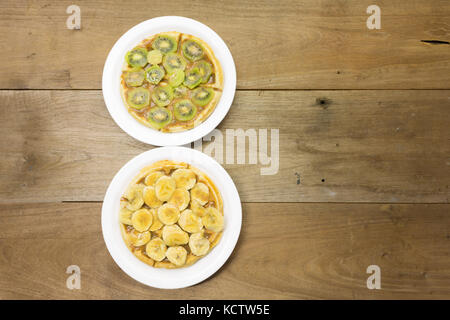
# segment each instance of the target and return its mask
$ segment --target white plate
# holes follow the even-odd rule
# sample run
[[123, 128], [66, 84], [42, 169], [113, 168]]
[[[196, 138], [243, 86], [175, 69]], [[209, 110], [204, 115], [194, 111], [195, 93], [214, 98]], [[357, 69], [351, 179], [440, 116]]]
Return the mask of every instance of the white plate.
[[[160, 146], [168, 146], [183, 145], [199, 139], [211, 132], [225, 117], [233, 101], [236, 87], [236, 69], [231, 53], [222, 39], [209, 27], [197, 21], [188, 18], [173, 16], [167, 16], [150, 19], [135, 26], [128, 31], [115, 43], [108, 56], [103, 70], [102, 87], [105, 103], [112, 117], [121, 129], [136, 139], [149, 144]], [[212, 114], [202, 123], [189, 131], [171, 133], [164, 133], [145, 126], [132, 117], [128, 112], [125, 106], [120, 93], [120, 79], [124, 58], [127, 52], [133, 48], [144, 39], [156, 33], [175, 31], [193, 35], [205, 41], [211, 48], [222, 66], [224, 78], [224, 88], [219, 102]]]
[[[223, 167], [210, 157], [196, 150], [183, 147], [164, 147], [154, 149], [143, 153], [137, 156], [124, 165], [114, 177], [107, 190], [102, 209], [102, 228], [104, 240], [111, 255], [120, 268], [130, 276], [141, 283], [154, 287], [168, 289], [182, 288], [196, 284], [206, 279], [216, 272], [226, 261], [232, 252], [237, 242], [240, 232], [242, 220], [242, 212], [240, 198], [234, 183]], [[198, 168], [211, 178], [221, 194], [223, 201], [224, 217], [225, 225], [222, 237], [217, 245], [205, 256], [189, 267], [177, 269], [162, 269], [149, 266], [133, 255], [127, 247], [121, 235], [119, 223], [120, 198], [131, 181], [144, 167], [157, 161], [166, 159], [186, 162]]]

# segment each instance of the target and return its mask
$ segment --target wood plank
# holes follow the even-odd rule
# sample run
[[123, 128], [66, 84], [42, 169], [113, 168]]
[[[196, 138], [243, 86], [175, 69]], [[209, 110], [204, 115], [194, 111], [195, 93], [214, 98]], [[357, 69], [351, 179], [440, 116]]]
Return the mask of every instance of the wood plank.
[[[228, 261], [213, 277], [193, 287], [179, 290], [158, 290], [139, 284], [120, 270], [108, 253], [102, 237], [100, 219], [101, 203], [50, 203], [46, 204], [12, 204], [0, 206], [1, 223], [0, 228], [1, 247], [0, 254], [0, 299], [76, 299], [80, 298], [119, 299], [300, 299], [318, 298], [323, 299], [450, 299], [450, 257], [448, 251], [450, 235], [449, 205], [327, 204], [243, 204], [243, 227], [237, 247]], [[68, 290], [65, 285], [67, 277], [66, 268], [73, 263], [81, 268], [81, 290]], [[381, 269], [381, 290], [368, 290], [366, 268], [370, 265], [378, 265]]]
[[[237, 186], [243, 202], [413, 202], [448, 203], [450, 192], [450, 119], [448, 115], [450, 104], [450, 91], [248, 91], [238, 92], [231, 110], [218, 129], [225, 135], [227, 129], [279, 129], [279, 171], [273, 175], [261, 175], [262, 163], [250, 164], [248, 158], [244, 164], [224, 164]], [[108, 114], [100, 91], [1, 91], [0, 96], [0, 128], [2, 156], [0, 160], [0, 202], [102, 201], [107, 187], [115, 173], [132, 157], [152, 147], [136, 141], [120, 130]], [[224, 137], [224, 146], [233, 141]], [[228, 150], [223, 146], [224, 159]]]
[[[420, 40], [434, 40], [449, 41], [450, 3], [446, 0], [413, 0], [406, 2], [402, 0], [376, 1], [381, 9], [381, 30], [367, 30], [366, 21], [369, 16], [366, 12], [367, 6], [374, 4], [372, 0], [320, 1], [314, 0], [300, 1], [290, 0], [276, 1], [221, 1], [199, 0], [192, 4], [182, 0], [171, 1], [155, 0], [149, 4], [146, 0], [96, 2], [80, 0], [75, 3], [81, 8], [81, 30], [67, 30], [66, 25], [68, 2], [41, 0], [36, 1], [14, 0], [3, 0], [0, 11], [1, 60], [8, 62], [0, 65], [0, 88], [14, 89], [25, 88], [100, 88], [102, 69], [108, 52], [118, 38], [131, 27], [150, 18], [167, 15], [178, 15], [194, 18], [213, 28], [224, 40], [230, 48], [236, 63], [238, 74], [238, 89], [375, 89], [450, 88], [450, 52], [448, 44], [431, 45]], [[130, 10], [130, 5], [138, 10]]]

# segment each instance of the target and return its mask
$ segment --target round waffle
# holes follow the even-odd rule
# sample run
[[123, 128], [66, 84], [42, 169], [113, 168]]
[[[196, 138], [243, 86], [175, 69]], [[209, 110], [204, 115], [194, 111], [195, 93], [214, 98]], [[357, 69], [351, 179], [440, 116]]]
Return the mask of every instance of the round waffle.
[[224, 223], [222, 198], [217, 188], [208, 176], [196, 168], [186, 163], [167, 160], [162, 160], [144, 168], [140, 172], [130, 183], [121, 199], [119, 218], [122, 236], [127, 246], [134, 255], [142, 261], [154, 267], [161, 268], [177, 268], [191, 265], [204, 256], [218, 243], [222, 235]]
[[[207, 119], [214, 110], [220, 99], [223, 88], [223, 72], [220, 64], [209, 45], [200, 38], [190, 35], [177, 32], [167, 32], [154, 35], [145, 39], [126, 55], [121, 77], [121, 94], [128, 111], [133, 117], [146, 126], [162, 132], [177, 132], [189, 130], [197, 126]], [[190, 55], [191, 50], [196, 55]]]

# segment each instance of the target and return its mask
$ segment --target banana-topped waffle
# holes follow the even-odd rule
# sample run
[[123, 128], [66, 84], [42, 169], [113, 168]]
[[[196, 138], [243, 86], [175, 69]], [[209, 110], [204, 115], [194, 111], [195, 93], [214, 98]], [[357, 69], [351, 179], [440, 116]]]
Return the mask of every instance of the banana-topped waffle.
[[127, 246], [135, 256], [145, 263], [158, 268], [177, 268], [191, 265], [204, 256], [219, 242], [224, 227], [223, 204], [220, 193], [210, 178], [198, 169], [186, 163], [167, 160], [162, 160], [144, 168], [140, 172], [131, 182], [120, 200], [120, 206], [119, 219], [123, 238]]
[[194, 36], [177, 32], [166, 32], [157, 34], [147, 38], [126, 54], [121, 81], [121, 94], [129, 113], [141, 123], [156, 130], [164, 132], [177, 132], [189, 130], [206, 120], [213, 111], [220, 100], [223, 88], [223, 74], [221, 66], [209, 45], [204, 41]]

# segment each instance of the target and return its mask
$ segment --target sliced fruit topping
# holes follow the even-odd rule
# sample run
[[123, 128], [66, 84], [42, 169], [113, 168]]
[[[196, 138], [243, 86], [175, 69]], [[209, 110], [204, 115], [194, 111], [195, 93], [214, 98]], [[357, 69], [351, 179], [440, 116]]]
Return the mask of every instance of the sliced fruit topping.
[[218, 232], [222, 231], [224, 224], [224, 220], [223, 216], [216, 208], [212, 207], [208, 207], [207, 209], [206, 207], [206, 213], [202, 218], [202, 222], [206, 229], [214, 232]]
[[141, 68], [135, 68], [125, 71], [125, 73], [124, 80], [128, 86], [135, 86], [133, 87], [141, 86], [145, 78], [145, 73], [143, 69]]
[[193, 211], [189, 209], [185, 209], [181, 214], [178, 222], [181, 227], [186, 231], [190, 233], [193, 233], [200, 232], [203, 226], [202, 224], [202, 220], [200, 217], [193, 213]]
[[125, 197], [128, 201], [126, 208], [132, 211], [134, 211], [140, 209], [144, 203], [143, 196], [143, 185], [133, 185], [126, 191], [124, 195]]
[[166, 255], [167, 259], [175, 265], [179, 267], [184, 265], [186, 263], [187, 253], [186, 249], [180, 246], [174, 246], [176, 247], [171, 247], [167, 250]]
[[185, 76], [185, 74], [183, 70], [178, 69], [178, 70], [173, 71], [169, 76], [169, 82], [170, 86], [174, 88], [179, 86], [183, 83]]
[[187, 40], [183, 42], [182, 47], [182, 51], [184, 56], [188, 59], [192, 61], [196, 61], [201, 59], [203, 57], [204, 53], [203, 47], [197, 42], [193, 40]]
[[129, 235], [129, 239], [132, 245], [136, 246], [140, 246], [145, 245], [149, 240], [150, 242], [151, 234], [149, 231], [139, 232], [137, 230], [133, 230]]
[[185, 209], [186, 209], [189, 204], [190, 200], [190, 196], [189, 192], [185, 189], [183, 188], [179, 188], [174, 191], [174, 192], [168, 202], [169, 204], [173, 204], [174, 205], [181, 211]]
[[131, 89], [127, 94], [127, 101], [130, 106], [136, 109], [141, 109], [149, 105], [150, 101], [150, 93], [148, 89], [142, 87], [138, 87], [138, 88]]
[[206, 213], [206, 208], [201, 205], [197, 200], [192, 200], [190, 204], [190, 207], [193, 212], [200, 217], [203, 217]]
[[131, 219], [134, 229], [140, 232], [143, 232], [148, 230], [151, 225], [153, 221], [153, 217], [151, 213], [146, 209], [141, 209], [135, 212], [134, 212]]
[[180, 169], [175, 170], [172, 174], [172, 178], [174, 178], [176, 185], [177, 188], [184, 188], [188, 190], [195, 186], [196, 180], [196, 176], [194, 172], [192, 171], [193, 170], [180, 168]]
[[192, 66], [198, 68], [202, 77], [202, 83], [207, 83], [212, 73], [212, 65], [208, 62], [204, 60], [202, 60], [197, 62]]
[[146, 205], [152, 208], [157, 208], [162, 205], [163, 202], [159, 200], [156, 196], [155, 188], [152, 186], [148, 186], [143, 189], [143, 198]]
[[121, 223], [128, 225], [132, 225], [131, 217], [133, 212], [130, 210], [126, 208], [121, 208], [121, 209], [119, 213], [119, 219]]
[[158, 208], [158, 217], [160, 221], [166, 225], [171, 225], [175, 224], [178, 220], [180, 215], [180, 213], [179, 209], [175, 206], [167, 203]]
[[162, 201], [168, 201], [171, 197], [176, 188], [176, 184], [174, 179], [170, 177], [166, 176], [162, 176], [164, 177], [159, 178], [155, 184], [155, 186], [156, 196]]
[[207, 186], [203, 183], [199, 182], [191, 189], [191, 199], [196, 200], [199, 204], [204, 205], [208, 202], [209, 198], [209, 190]]
[[164, 54], [170, 53], [171, 52], [175, 52], [177, 49], [177, 41], [173, 37], [166, 35], [159, 35], [153, 40], [152, 44], [152, 48], [158, 50]]
[[201, 256], [205, 255], [208, 251], [210, 247], [210, 243], [209, 243], [208, 239], [205, 238], [202, 233], [195, 233], [190, 236], [189, 243], [189, 249], [190, 247], [192, 253], [197, 256]]
[[144, 67], [147, 63], [147, 54], [148, 54], [146, 49], [141, 47], [137, 47], [132, 50], [128, 52], [126, 56], [126, 60], [129, 65], [133, 67]]
[[163, 225], [163, 223], [159, 220], [158, 216], [157, 211], [156, 209], [151, 209], [150, 212], [152, 213], [153, 217], [153, 222], [149, 229], [151, 231], [156, 231], [160, 229]]
[[197, 111], [196, 107], [190, 100], [186, 99], [180, 101], [175, 104], [173, 109], [174, 115], [177, 120], [184, 121], [188, 121], [194, 118], [195, 115]]
[[173, 98], [173, 91], [172, 87], [168, 86], [161, 87], [159, 86], [154, 90], [152, 95], [152, 99], [155, 103], [157, 105], [160, 107], [168, 106]]
[[166, 69], [168, 73], [171, 73], [176, 70], [184, 70], [186, 66], [186, 62], [184, 58], [181, 56], [175, 53], [169, 53], [163, 57], [163, 65], [165, 69]]
[[144, 181], [147, 186], [153, 186], [158, 179], [164, 175], [164, 173], [160, 171], [154, 171], [156, 172], [151, 172], [151, 173], [147, 175]]
[[190, 89], [193, 89], [198, 86], [201, 82], [202, 78], [200, 72], [198, 68], [193, 68], [186, 72], [185, 76], [184, 85]]
[[165, 74], [165, 73], [164, 69], [157, 65], [155, 65], [146, 70], [146, 75], [147, 81], [151, 83], [152, 84], [158, 84], [163, 78]]
[[162, 239], [158, 238], [155, 238], [151, 240], [151, 241], [147, 243], [146, 248], [146, 253], [148, 256], [156, 261], [161, 261], [165, 258], [166, 254], [167, 247]]
[[199, 106], [204, 106], [210, 102], [213, 98], [215, 93], [213, 89], [211, 88], [199, 87], [194, 90], [191, 94], [191, 98], [194, 103]]
[[162, 237], [165, 243], [169, 246], [173, 246], [187, 244], [189, 240], [189, 235], [185, 232], [177, 225], [170, 225], [163, 227], [162, 233]]
[[147, 55], [147, 61], [152, 65], [157, 65], [161, 63], [162, 61], [163, 56], [160, 50], [151, 50]]
[[147, 121], [148, 121], [150, 125], [156, 129], [160, 129], [164, 127], [169, 124], [172, 120], [172, 115], [171, 111], [166, 108], [162, 107], [155, 107], [151, 109], [150, 109], [148, 113]]

